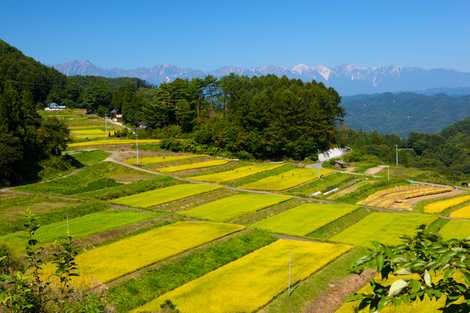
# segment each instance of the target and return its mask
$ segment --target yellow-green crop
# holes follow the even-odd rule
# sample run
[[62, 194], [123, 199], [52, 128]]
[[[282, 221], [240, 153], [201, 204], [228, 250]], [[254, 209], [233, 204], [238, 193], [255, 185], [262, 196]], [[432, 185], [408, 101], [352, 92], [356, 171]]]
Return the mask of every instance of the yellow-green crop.
[[[74, 285], [80, 287], [92, 287], [115, 279], [144, 267], [172, 256], [192, 248], [240, 230], [243, 229], [243, 226], [231, 224], [214, 223], [204, 222], [179, 222], [173, 224], [157, 228], [90, 250], [78, 255], [76, 259], [80, 273], [80, 275], [73, 280]], [[53, 271], [53, 265], [48, 264], [45, 270], [49, 273]]]
[[134, 139], [105, 139], [101, 140], [97, 140], [80, 142], [68, 144], [68, 147], [82, 147], [89, 146], [110, 145], [119, 145], [136, 144], [134, 143], [143, 144], [149, 144], [156, 143], [154, 144], [160, 143], [160, 139], [138, 139], [137, 141]]
[[431, 213], [439, 213], [447, 209], [460, 204], [470, 201], [470, 195], [462, 195], [464, 196], [460, 196], [433, 202], [428, 204], [424, 206], [424, 212]]
[[282, 233], [296, 235], [306, 235], [319, 228], [351, 212], [357, 208], [357, 205], [343, 204], [304, 204], [282, 212], [281, 213], [255, 223], [253, 226], [259, 228], [271, 231], [277, 233]]
[[458, 209], [450, 214], [451, 217], [458, 218], [470, 218], [470, 205], [467, 205], [463, 207]]
[[373, 212], [357, 223], [329, 239], [335, 241], [368, 246], [374, 240], [386, 244], [396, 244], [400, 242], [400, 235], [413, 235], [415, 232], [417, 227], [422, 224], [429, 224], [437, 218], [431, 215], [408, 213], [391, 213]]
[[257, 164], [240, 167], [235, 169], [218, 173], [196, 176], [190, 178], [192, 179], [201, 181], [216, 182], [224, 182], [233, 180], [241, 178], [259, 173], [265, 171], [271, 170], [284, 165], [284, 164], [280, 163], [274, 164], [276, 163], [257, 163]]
[[200, 162], [185, 164], [173, 166], [165, 167], [157, 169], [159, 172], [166, 173], [171, 173], [180, 171], [197, 169], [215, 166], [227, 164], [226, 163], [231, 162], [228, 160], [219, 159], [221, 160], [211, 160]]
[[112, 200], [113, 203], [136, 207], [140, 207], [145, 208], [168, 202], [180, 199], [194, 195], [222, 188], [221, 186], [205, 184], [177, 184], [179, 185], [170, 186], [128, 196], [127, 196]]
[[[200, 157], [204, 155], [189, 154], [187, 155], [164, 155], [145, 157], [140, 158], [138, 163], [144, 165], [149, 164], [155, 164], [168, 162], [193, 158]], [[131, 164], [135, 164], [137, 163], [137, 159], [136, 158], [133, 158], [126, 160], [126, 163]]]
[[156, 312], [164, 301], [171, 300], [182, 313], [192, 313], [196, 312], [215, 313], [255, 312], [288, 287], [289, 275], [289, 264], [291, 264], [290, 279], [292, 284], [304, 279], [350, 249], [347, 245], [281, 239], [222, 267], [161, 296], [132, 312]]
[[440, 233], [445, 239], [449, 239], [453, 238], [462, 239], [470, 237], [470, 221], [466, 220], [450, 220], [440, 229]]
[[291, 198], [290, 196], [247, 193], [242, 193], [210, 202], [183, 212], [182, 213], [183, 215], [217, 221], [227, 221], [247, 213], [253, 212], [289, 199]]
[[260, 190], [276, 190], [276, 191], [288, 189], [298, 185], [317, 178], [321, 175], [331, 174], [332, 170], [326, 169], [318, 169], [296, 168], [283, 173], [276, 175], [267, 177], [251, 183], [242, 186], [242, 188]]

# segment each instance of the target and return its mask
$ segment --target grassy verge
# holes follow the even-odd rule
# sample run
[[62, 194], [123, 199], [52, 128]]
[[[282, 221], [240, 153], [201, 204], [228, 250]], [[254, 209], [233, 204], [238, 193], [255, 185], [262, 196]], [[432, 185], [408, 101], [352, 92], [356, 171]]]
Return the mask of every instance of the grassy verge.
[[73, 153], [68, 153], [71, 155], [78, 161], [82, 164], [88, 166], [93, 165], [100, 162], [104, 160], [108, 157], [109, 153], [102, 150], [94, 150], [90, 151], [81, 151]]
[[242, 233], [234, 237], [224, 241], [215, 242], [200, 250], [195, 251], [172, 262], [170, 262], [156, 269], [146, 272], [141, 276], [127, 281], [118, 286], [111, 288], [108, 294], [109, 298], [119, 312], [126, 312], [131, 309], [140, 306], [164, 293], [205, 274], [221, 266], [239, 258], [259, 248], [267, 245], [275, 240], [269, 233], [257, 230], [253, 230], [246, 233]]
[[325, 240], [335, 235], [348, 227], [353, 225], [366, 216], [370, 213], [370, 210], [364, 208], [360, 208], [352, 212], [339, 218], [332, 222], [318, 229], [307, 235], [307, 236], [312, 238], [321, 240]]
[[290, 295], [287, 291], [282, 293], [263, 309], [260, 311], [266, 313], [281, 313], [302, 312], [306, 303], [314, 300], [328, 289], [330, 284], [350, 274], [350, 268], [352, 264], [366, 253], [366, 248], [356, 247], [351, 250], [305, 280], [297, 284]]

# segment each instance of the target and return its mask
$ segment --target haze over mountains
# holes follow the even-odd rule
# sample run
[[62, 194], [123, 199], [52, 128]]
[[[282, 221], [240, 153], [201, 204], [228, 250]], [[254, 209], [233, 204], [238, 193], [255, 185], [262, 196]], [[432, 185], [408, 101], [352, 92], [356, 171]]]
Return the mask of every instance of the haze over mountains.
[[290, 78], [296, 78], [308, 81], [315, 80], [335, 88], [343, 95], [364, 94], [386, 92], [409, 91], [424, 90], [434, 88], [457, 88], [470, 86], [470, 73], [446, 69], [426, 69], [415, 67], [388, 66], [380, 67], [361, 67], [349, 64], [332, 67], [321, 65], [312, 66], [301, 64], [290, 67], [272, 66], [250, 67], [234, 67], [228, 66], [219, 68], [213, 71], [204, 71], [196, 69], [179, 67], [171, 64], [157, 65], [149, 68], [144, 67], [132, 69], [114, 68], [103, 68], [95, 65], [89, 61], [82, 61], [76, 60], [62, 64], [54, 65], [56, 69], [67, 75], [93, 75], [109, 77], [136, 77], [157, 85], [163, 82], [171, 81], [177, 78], [185, 78], [202, 77], [208, 75], [219, 77], [233, 73], [248, 76], [274, 74], [280, 76], [285, 75]]

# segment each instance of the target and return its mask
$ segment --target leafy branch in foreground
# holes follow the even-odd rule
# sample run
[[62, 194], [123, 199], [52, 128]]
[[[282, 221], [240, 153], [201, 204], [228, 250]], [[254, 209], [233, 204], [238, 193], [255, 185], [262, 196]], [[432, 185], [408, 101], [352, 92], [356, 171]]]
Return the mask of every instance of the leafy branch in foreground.
[[444, 297], [446, 301], [441, 309], [444, 313], [457, 313], [470, 312], [470, 238], [460, 240], [456, 239], [444, 240], [438, 235], [427, 231], [423, 224], [418, 229], [415, 237], [405, 236], [401, 237], [403, 243], [396, 246], [387, 246], [375, 241], [370, 253], [357, 261], [353, 268], [354, 272], [360, 272], [374, 265], [379, 275], [379, 281], [386, 281], [392, 274], [399, 278], [389, 285], [380, 283], [374, 279], [370, 284], [372, 288], [372, 293], [356, 293], [351, 297], [350, 301], [359, 301], [358, 310], [369, 309], [370, 312], [377, 312], [387, 306], [404, 304], [427, 298], [434, 300], [438, 300]]

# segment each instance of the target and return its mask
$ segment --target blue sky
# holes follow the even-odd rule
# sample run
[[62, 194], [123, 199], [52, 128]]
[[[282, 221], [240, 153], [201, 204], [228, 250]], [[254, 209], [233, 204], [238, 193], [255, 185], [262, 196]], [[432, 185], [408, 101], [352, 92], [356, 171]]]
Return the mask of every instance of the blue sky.
[[164, 1], [107, 1], [103, 0], [87, 1], [42, 1], [2, 0], [0, 4], [0, 37], [45, 64], [55, 64], [77, 59], [87, 59], [100, 66], [135, 67], [167, 63], [209, 70], [225, 65], [254, 66], [270, 64], [288, 66], [300, 63], [335, 65], [349, 63], [368, 66], [392, 65], [417, 66], [428, 68], [442, 67], [470, 71], [470, 1], [402, 0], [296, 1], [236, 1], [182, 1], [178, 0]]

